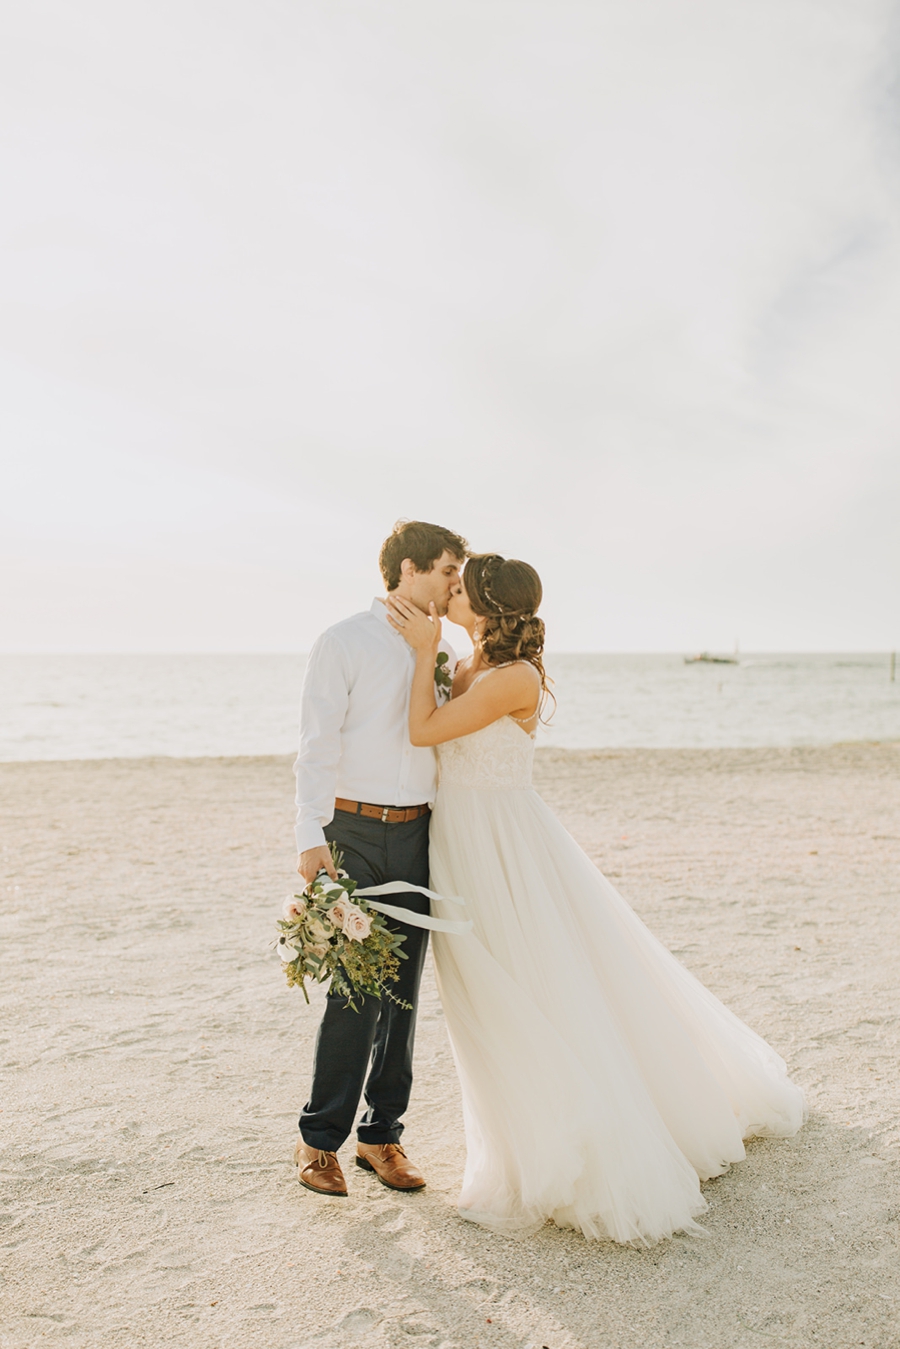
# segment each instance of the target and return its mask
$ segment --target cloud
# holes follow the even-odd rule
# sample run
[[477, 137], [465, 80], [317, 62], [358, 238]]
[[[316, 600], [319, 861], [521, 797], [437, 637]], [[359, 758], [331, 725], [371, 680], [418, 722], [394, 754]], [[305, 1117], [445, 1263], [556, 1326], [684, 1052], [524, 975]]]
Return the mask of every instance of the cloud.
[[[559, 649], [646, 649], [720, 644], [883, 647], [896, 642], [896, 544], [888, 506], [898, 495], [896, 378], [900, 273], [896, 152], [890, 134], [890, 6], [880, 0], [698, 0], [606, 6], [544, 0], [295, 7], [280, 0], [69, 6], [53, 0], [8, 15], [0, 98], [13, 133], [0, 148], [0, 169], [12, 192], [4, 227], [0, 352], [15, 483], [6, 496], [5, 558], [20, 569], [6, 640], [16, 646], [65, 642], [47, 594], [62, 589], [100, 648], [125, 639], [122, 598], [91, 604], [105, 573], [133, 574], [147, 596], [145, 631], [128, 619], [127, 643], [163, 650], [191, 638], [200, 649], [304, 648], [327, 617], [368, 602], [379, 541], [398, 515], [441, 519], [482, 543], [530, 557], [545, 573], [550, 640]], [[244, 575], [251, 590], [245, 608], [208, 603]], [[297, 618], [286, 637], [276, 595], [297, 597]]]

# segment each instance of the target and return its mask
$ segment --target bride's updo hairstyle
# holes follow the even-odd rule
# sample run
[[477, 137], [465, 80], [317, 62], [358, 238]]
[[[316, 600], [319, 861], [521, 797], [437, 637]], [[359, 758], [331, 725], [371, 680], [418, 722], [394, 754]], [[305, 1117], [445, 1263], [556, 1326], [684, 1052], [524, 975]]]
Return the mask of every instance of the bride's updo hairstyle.
[[463, 582], [471, 608], [482, 620], [480, 642], [483, 659], [493, 667], [520, 660], [529, 661], [540, 674], [542, 692], [552, 697], [542, 659], [545, 639], [545, 625], [536, 614], [542, 599], [542, 585], [537, 572], [528, 563], [494, 554], [469, 556], [463, 575]]

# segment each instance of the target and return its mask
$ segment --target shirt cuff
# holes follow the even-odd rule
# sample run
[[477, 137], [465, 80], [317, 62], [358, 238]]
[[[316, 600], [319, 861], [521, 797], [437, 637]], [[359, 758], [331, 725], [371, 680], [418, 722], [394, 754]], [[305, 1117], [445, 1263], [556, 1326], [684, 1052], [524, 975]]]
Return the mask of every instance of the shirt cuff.
[[295, 828], [295, 836], [298, 853], [321, 846], [328, 846], [322, 826], [313, 821], [307, 821], [302, 823], [298, 823]]

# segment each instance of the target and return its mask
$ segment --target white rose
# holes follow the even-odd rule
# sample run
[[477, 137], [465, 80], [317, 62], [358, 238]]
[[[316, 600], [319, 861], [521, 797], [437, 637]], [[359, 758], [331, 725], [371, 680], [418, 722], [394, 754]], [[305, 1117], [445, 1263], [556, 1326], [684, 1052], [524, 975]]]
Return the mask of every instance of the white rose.
[[284, 902], [282, 910], [282, 916], [285, 921], [292, 922], [302, 918], [307, 908], [307, 903], [304, 897], [300, 896], [287, 896]]
[[315, 882], [316, 889], [321, 895], [326, 896], [336, 892], [341, 895], [346, 893], [344, 886], [338, 882], [334, 881], [325, 874], [321, 878], [317, 878]]
[[334, 928], [325, 915], [314, 914], [307, 917], [306, 929], [312, 942], [318, 944], [327, 944], [333, 936]]
[[297, 959], [299, 952], [296, 948], [290, 945], [282, 937], [277, 944], [277, 950], [280, 958], [283, 962], [290, 963]]

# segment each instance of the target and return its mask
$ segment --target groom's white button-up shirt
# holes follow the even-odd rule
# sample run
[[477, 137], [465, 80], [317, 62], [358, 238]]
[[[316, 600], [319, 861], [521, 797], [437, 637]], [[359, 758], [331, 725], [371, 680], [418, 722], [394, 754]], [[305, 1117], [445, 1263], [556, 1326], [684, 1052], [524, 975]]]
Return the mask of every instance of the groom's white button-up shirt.
[[[339, 622], [321, 635], [310, 653], [301, 693], [300, 750], [294, 766], [297, 780], [296, 844], [299, 852], [325, 844], [323, 828], [333, 819], [335, 797], [379, 805], [410, 806], [433, 802], [436, 786], [436, 757], [432, 747], [412, 747], [408, 734], [409, 698], [416, 653], [389, 624], [384, 603], [376, 598], [369, 610]], [[448, 653], [452, 670], [456, 657], [447, 643], [442, 640], [440, 648]]]

